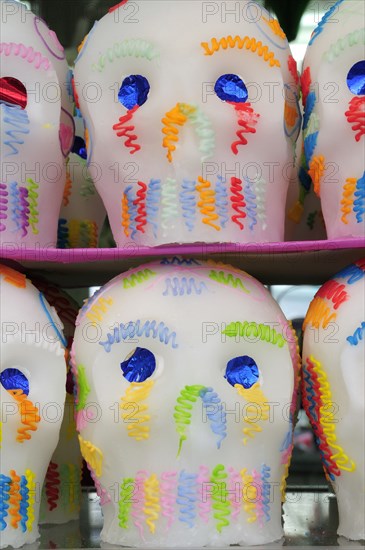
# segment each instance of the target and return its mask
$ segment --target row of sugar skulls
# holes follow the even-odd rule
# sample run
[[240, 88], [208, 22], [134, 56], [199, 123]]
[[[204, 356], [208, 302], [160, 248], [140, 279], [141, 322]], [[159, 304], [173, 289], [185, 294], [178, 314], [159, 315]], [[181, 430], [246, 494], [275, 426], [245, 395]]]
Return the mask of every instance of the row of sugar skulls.
[[[75, 81], [81, 108], [89, 130], [90, 144], [89, 159], [98, 163], [106, 176], [98, 189], [106, 206], [115, 240], [120, 247], [130, 240], [149, 245], [172, 242], [217, 241], [249, 242], [284, 240], [285, 203], [293, 166], [293, 149], [301, 128], [301, 116], [298, 99], [300, 84], [296, 65], [285, 36], [278, 23], [268, 12], [253, 2], [238, 1], [239, 15], [227, 16], [230, 4], [224, 2], [214, 7], [203, 2], [175, 1], [167, 10], [164, 2], [122, 2], [96, 23], [84, 42], [75, 65]], [[299, 153], [301, 189], [299, 200], [289, 214], [298, 223], [303, 213], [308, 230], [321, 222], [320, 208], [305, 210], [305, 200], [313, 180], [316, 192], [321, 194], [328, 238], [360, 236], [364, 234], [365, 195], [364, 152], [365, 114], [364, 5], [362, 1], [341, 1], [329, 11], [313, 34], [308, 47], [302, 81], [304, 106], [303, 158]], [[99, 92], [99, 102], [85, 92], [91, 81]], [[135, 182], [127, 181], [131, 163], [135, 163]], [[119, 170], [117, 181], [114, 172], [109, 167]]]
[[[77, 319], [74, 345], [71, 357], [76, 388], [76, 420], [81, 448], [95, 482], [104, 509], [103, 541], [132, 546], [152, 545], [175, 546], [178, 539], [191, 546], [237, 543], [259, 545], [282, 537], [281, 504], [290, 462], [299, 377], [299, 359], [296, 338], [282, 312], [263, 285], [241, 270], [213, 262], [173, 259], [148, 264], [115, 278], [83, 306]], [[40, 293], [20, 273], [1, 267], [2, 336], [1, 365], [2, 429], [0, 512], [2, 546], [17, 546], [36, 539], [39, 502], [34, 496], [45, 478], [45, 505], [52, 510], [57, 501], [57, 473], [62, 479], [64, 468], [57, 468], [57, 450], [45, 472], [57, 439], [60, 421], [48, 407], [63, 408], [65, 369], [60, 340], [65, 344], [58, 321]], [[342, 271], [319, 290], [310, 307], [305, 322], [303, 390], [303, 403], [312, 423], [326, 472], [338, 495], [340, 518], [339, 534], [352, 539], [364, 539], [364, 402], [362, 396], [364, 369], [364, 293], [365, 259]], [[48, 295], [72, 326], [74, 313], [49, 286]], [[70, 475], [66, 481], [73, 486], [70, 502], [74, 505], [77, 480]], [[64, 521], [56, 513], [45, 520]], [[70, 460], [69, 446], [66, 466]]]
[[[44, 161], [37, 163], [38, 176], [26, 177], [38, 154], [30, 147], [32, 164], [21, 154], [29, 148], [28, 125], [33, 120], [34, 104], [22, 110], [22, 95], [7, 74], [19, 75], [19, 64], [35, 70], [25, 87], [41, 89], [40, 98], [60, 114], [49, 94], [55, 83], [50, 76], [54, 63], [59, 83], [67, 66], [53, 32], [42, 32], [59, 52], [49, 60], [38, 43], [30, 49], [14, 41], [11, 22], [28, 21], [18, 3], [2, 0], [9, 35], [0, 52], [5, 60], [4, 95], [2, 103], [4, 156], [1, 161], [5, 178], [0, 191], [1, 239], [32, 244], [46, 240], [49, 246], [57, 215], [42, 207], [43, 183], [39, 174], [46, 175], [47, 207], [51, 187], [55, 213], [62, 201], [64, 206], [59, 223], [58, 246], [95, 246], [104, 211], [94, 194], [95, 190], [85, 166], [85, 155], [97, 188], [107, 208], [114, 237], [119, 247], [131, 241], [149, 246], [170, 242], [269, 241], [284, 240], [285, 203], [289, 186], [290, 208], [295, 197], [297, 164], [301, 162], [299, 199], [290, 212], [286, 238], [324, 238], [321, 210], [310, 195], [311, 181], [321, 198], [329, 238], [359, 236], [364, 233], [364, 62], [363, 58], [364, 28], [358, 28], [365, 10], [362, 1], [340, 2], [327, 13], [310, 40], [302, 81], [304, 107], [303, 154], [299, 141], [296, 164], [293, 151], [301, 125], [298, 73], [286, 39], [276, 20], [255, 3], [242, 0], [239, 22], [209, 11], [206, 3], [181, 0], [168, 8], [158, 2], [122, 3], [97, 23], [82, 44], [75, 68], [75, 89], [87, 127], [85, 141], [78, 135], [66, 169], [57, 170], [59, 156], [43, 147]], [[40, 113], [42, 101], [37, 102], [38, 129], [47, 141], [51, 124]], [[73, 178], [81, 178], [79, 196], [69, 205]], [[70, 134], [61, 118], [63, 142]], [[130, 15], [131, 8], [136, 10], [136, 18]], [[16, 105], [7, 102], [16, 96]]]
[[97, 246], [98, 236], [105, 217], [105, 211], [86, 167], [83, 124], [80, 115], [74, 117], [74, 105], [71, 82], [71, 72], [68, 68], [64, 50], [55, 33], [48, 28], [45, 22], [30, 11], [22, 4], [13, 0], [1, 0], [1, 41], [0, 46], [1, 72], [0, 89], [1, 137], [0, 224], [0, 239], [3, 246], [14, 243], [33, 247], [37, 246], [82, 247]]

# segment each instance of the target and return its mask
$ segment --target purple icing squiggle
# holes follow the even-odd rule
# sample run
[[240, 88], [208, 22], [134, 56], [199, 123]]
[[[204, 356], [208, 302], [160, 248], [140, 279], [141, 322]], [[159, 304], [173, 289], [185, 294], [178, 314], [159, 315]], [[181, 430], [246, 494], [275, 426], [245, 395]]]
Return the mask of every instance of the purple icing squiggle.
[[29, 220], [29, 216], [30, 212], [28, 200], [28, 190], [24, 187], [19, 187], [19, 198], [20, 208], [19, 212], [21, 221], [22, 237], [24, 237], [28, 234]]
[[7, 196], [8, 197], [7, 187], [4, 183], [0, 183], [0, 233], [6, 229], [5, 223], [4, 225], [1, 220], [6, 220], [7, 218], [8, 202]]
[[[57, 59], [62, 60], [66, 58], [65, 52], [56, 35], [53, 31], [49, 29], [45, 21], [39, 17], [35, 17], [34, 22], [35, 29], [48, 51]], [[44, 35], [49, 36], [48, 42]]]

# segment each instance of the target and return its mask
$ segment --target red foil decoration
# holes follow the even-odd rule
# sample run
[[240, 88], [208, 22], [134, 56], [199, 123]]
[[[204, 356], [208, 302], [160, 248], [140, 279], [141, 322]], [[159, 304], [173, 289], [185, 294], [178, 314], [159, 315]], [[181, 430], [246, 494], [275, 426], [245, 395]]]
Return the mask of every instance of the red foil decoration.
[[22, 82], [15, 78], [11, 77], [4, 77], [0, 79], [0, 103], [5, 103], [7, 104], [21, 107], [21, 109], [25, 109], [27, 105], [27, 92], [25, 87]]

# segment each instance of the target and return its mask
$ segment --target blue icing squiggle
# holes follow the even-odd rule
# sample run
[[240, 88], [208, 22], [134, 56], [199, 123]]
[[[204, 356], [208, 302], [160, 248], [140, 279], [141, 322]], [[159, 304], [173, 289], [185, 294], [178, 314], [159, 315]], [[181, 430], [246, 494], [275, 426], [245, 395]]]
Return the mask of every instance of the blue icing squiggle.
[[[314, 31], [308, 45], [311, 46], [323, 31], [324, 26], [328, 23], [332, 16], [337, 11], [338, 7], [342, 4], [344, 0], [338, 0], [325, 14]], [[336, 21], [332, 21], [333, 24]]]

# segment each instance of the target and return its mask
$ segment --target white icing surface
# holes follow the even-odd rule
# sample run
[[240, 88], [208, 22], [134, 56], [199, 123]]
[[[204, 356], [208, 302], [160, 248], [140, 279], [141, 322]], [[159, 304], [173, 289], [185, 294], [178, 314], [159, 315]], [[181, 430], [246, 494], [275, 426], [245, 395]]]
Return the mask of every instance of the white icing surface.
[[[284, 126], [285, 95], [295, 112], [297, 106], [294, 96], [298, 87], [288, 68], [290, 50], [286, 39], [276, 34], [265, 20], [271, 21], [269, 14], [255, 3], [243, 0], [234, 4], [238, 13], [228, 15], [233, 6], [228, 0], [213, 5], [218, 10], [211, 14], [210, 4], [199, 0], [178, 0], [168, 5], [162, 0], [127, 3], [104, 17], [93, 27], [75, 64], [75, 82], [81, 108], [90, 136], [89, 162], [101, 170], [102, 178], [95, 183], [106, 207], [115, 240], [120, 247], [131, 241], [145, 245], [200, 241], [257, 242], [283, 240], [285, 200], [293, 161], [293, 144], [299, 132], [299, 120], [297, 116], [296, 132], [290, 127], [291, 138], [285, 137]], [[236, 74], [242, 79], [248, 90], [248, 101], [259, 116], [255, 133], [245, 133], [248, 143], [237, 147], [236, 155], [230, 146], [238, 139], [236, 133], [240, 128], [234, 107], [219, 99], [213, 90], [217, 79], [223, 74]], [[151, 180], [159, 180], [162, 196], [156, 200], [160, 207], [155, 218], [154, 204], [147, 196], [147, 205], [152, 207], [147, 213], [147, 224], [136, 231], [123, 231], [121, 208], [124, 192], [131, 186], [131, 201], [137, 200], [138, 180], [149, 186]], [[150, 89], [147, 101], [134, 113], [132, 120], [125, 121], [132, 143], [141, 145], [139, 151], [125, 145], [126, 137], [118, 136], [112, 128], [128, 111], [118, 100], [119, 87], [128, 75], [141, 75], [148, 79]], [[191, 119], [185, 125], [172, 127], [178, 135], [170, 163], [167, 158], [167, 148], [163, 146], [163, 119], [178, 104], [190, 105], [206, 122], [198, 128]], [[268, 48], [281, 65], [273, 67], [261, 56], [245, 48], [221, 49], [213, 55], [205, 55], [201, 43], [228, 37], [250, 37]], [[243, 207], [246, 218], [242, 218], [244, 229], [231, 218], [238, 213], [232, 207], [231, 177], [242, 179], [244, 196], [247, 179], [255, 196], [257, 219], [252, 229], [247, 207]], [[220, 176], [224, 179], [223, 188], [227, 193], [228, 222], [224, 223], [224, 215], [217, 215], [222, 197], [215, 196], [217, 182]], [[199, 176], [211, 183], [208, 199], [216, 198], [215, 205], [199, 195]], [[190, 182], [193, 190], [187, 194], [193, 217], [192, 221], [181, 198], [184, 182]], [[202, 212], [201, 200], [214, 217], [211, 221], [219, 230], [202, 221], [207, 215]], [[139, 54], [132, 56], [130, 51], [147, 50], [151, 59]], [[142, 207], [139, 215], [145, 218]], [[155, 236], [153, 220], [156, 224]]]
[[[342, 462], [346, 468], [352, 461], [356, 466], [353, 472], [340, 468], [340, 475], [335, 476], [333, 484], [336, 493], [339, 510], [339, 523], [338, 534], [354, 540], [365, 539], [365, 527], [364, 523], [365, 511], [364, 449], [365, 445], [364, 437], [365, 431], [364, 411], [365, 333], [365, 304], [364, 277], [353, 283], [348, 285], [349, 275], [345, 277], [335, 276], [332, 280], [345, 287], [336, 292], [338, 297], [342, 291], [348, 295], [346, 300], [335, 310], [330, 299], [323, 300], [336, 315], [327, 327], [314, 328], [311, 322], [304, 332], [303, 366], [311, 356], [320, 363], [328, 379], [332, 405], [326, 409], [330, 413], [328, 419], [335, 429], [336, 444], [342, 448], [346, 457]], [[352, 345], [347, 338], [352, 337], [359, 327], [361, 336], [357, 340], [357, 345]], [[333, 455], [338, 455], [338, 448], [332, 448]]]
[[[103, 507], [104, 525], [101, 537], [104, 542], [141, 547], [212, 546], [231, 544], [262, 544], [280, 539], [282, 535], [280, 485], [284, 472], [281, 449], [285, 439], [291, 432], [288, 416], [293, 394], [294, 376], [290, 350], [287, 341], [280, 347], [251, 336], [236, 338], [225, 336], [221, 331], [232, 322], [245, 321], [267, 324], [292, 338], [292, 333], [286, 330], [286, 321], [279, 307], [260, 283], [245, 273], [229, 266], [219, 266], [213, 262], [206, 264], [193, 261], [192, 265], [163, 265], [159, 262], [144, 265], [117, 277], [101, 289], [80, 312], [75, 333], [73, 352], [74, 366], [84, 366], [90, 389], [87, 397], [81, 436], [101, 451], [102, 463], [98, 481], [110, 497], [110, 502]], [[207, 484], [199, 482], [192, 489], [195, 510], [191, 527], [180, 518], [184, 516], [175, 487], [172, 497], [173, 522], [169, 530], [161, 509], [156, 513], [155, 534], [150, 530], [142, 509], [140, 521], [144, 533], [142, 539], [133, 520], [136, 505], [146, 509], [146, 504], [140, 494], [134, 492], [139, 485], [131, 484], [133, 495], [127, 528], [121, 528], [118, 503], [123, 478], [136, 478], [141, 470], [159, 477], [165, 472], [197, 474], [201, 465], [208, 468]], [[236, 520], [228, 514], [230, 525], [217, 530], [219, 522], [213, 517], [217, 510], [209, 512], [207, 523], [198, 515], [204, 500], [201, 493], [208, 486], [206, 499], [220, 484], [210, 484], [212, 470], [220, 464], [239, 471], [247, 467], [247, 473], [259, 472], [265, 463], [270, 469], [270, 500], [269, 518], [249, 523], [242, 496], [245, 485], [240, 478], [236, 487], [237, 504], [238, 510]], [[243, 355], [252, 356], [259, 369], [259, 382], [266, 401], [270, 403], [271, 419], [258, 421], [263, 430], [243, 444], [244, 417], [247, 403], [224, 378], [227, 361]], [[227, 436], [217, 449], [217, 435], [213, 433], [200, 397], [191, 410], [191, 424], [187, 426], [186, 437], [178, 457], [179, 439], [174, 419], [175, 408], [180, 391], [191, 385], [211, 386], [221, 399], [227, 422]], [[129, 418], [122, 419], [121, 400], [130, 385], [119, 366], [136, 347], [147, 348], [156, 356], [156, 369], [151, 378], [155, 382], [148, 398], [138, 405], [131, 396], [127, 401]], [[139, 320], [164, 323], [172, 335], [167, 344], [146, 334], [112, 344], [108, 353], [101, 344], [116, 327]], [[146, 414], [150, 415], [150, 438], [140, 441], [128, 436], [127, 430], [140, 425], [139, 414], [145, 414], [140, 407], [142, 403], [147, 405]], [[215, 269], [237, 283], [237, 288], [211, 280]], [[169, 281], [173, 281], [178, 294], [173, 295]], [[144, 269], [150, 270], [150, 277], [143, 278]], [[130, 286], [129, 282], [140, 279], [140, 283]], [[186, 292], [188, 280], [191, 292]], [[93, 419], [87, 421], [88, 413]]]
[[39, 535], [37, 526], [40, 501], [40, 493], [49, 460], [57, 444], [64, 410], [66, 371], [64, 350], [54, 329], [55, 324], [62, 333], [62, 323], [53, 309], [46, 303], [52, 323], [41, 305], [38, 290], [26, 279], [26, 288], [19, 288], [6, 281], [7, 274], [2, 272], [0, 276], [1, 358], [1, 372], [7, 369], [18, 369], [27, 377], [29, 384], [29, 394], [27, 399], [38, 409], [40, 418], [36, 430], [27, 432], [32, 437], [22, 442], [17, 441], [18, 429], [25, 427], [21, 420], [19, 402], [0, 384], [2, 436], [0, 455], [1, 471], [2, 476], [9, 477], [12, 470], [20, 477], [26, 474], [26, 470], [31, 470], [35, 475], [35, 489], [32, 493], [35, 500], [34, 509], [34, 521], [32, 531], [27, 527], [24, 532], [20, 522], [16, 528], [11, 525], [12, 516], [10, 512], [14, 507], [8, 499], [9, 508], [4, 519], [6, 526], [0, 533], [1, 549], [10, 545], [16, 548], [35, 541]]
[[[16, 126], [10, 124], [5, 121], [16, 112], [16, 108], [1, 104], [1, 153], [2, 183], [7, 185], [8, 199], [7, 219], [2, 221], [7, 229], [0, 232], [1, 245], [14, 244], [28, 247], [45, 246], [55, 246], [57, 241], [57, 223], [65, 182], [65, 161], [60, 142], [60, 124], [64, 124], [68, 127], [62, 134], [70, 136], [63, 144], [72, 146], [73, 125], [72, 118], [73, 103], [67, 92], [68, 65], [65, 58], [59, 59], [52, 54], [50, 48], [60, 57], [65, 55], [51, 30], [21, 3], [10, 0], [0, 0], [2, 26], [1, 39], [2, 48], [1, 59], [1, 77], [13, 77], [22, 82], [27, 91], [27, 107], [17, 116], [29, 118], [29, 123]], [[26, 235], [14, 220], [13, 211], [19, 208], [10, 192], [10, 184], [15, 182], [20, 187], [27, 187], [29, 177], [40, 187], [33, 191], [39, 196], [35, 198], [38, 216], [34, 216], [34, 225], [30, 224], [26, 229]], [[15, 150], [4, 143], [14, 140]], [[13, 49], [9, 56], [7, 45], [12, 43]], [[43, 59], [41, 66], [37, 68], [41, 55]], [[6, 131], [14, 131], [11, 139]], [[21, 54], [13, 53], [19, 51], [18, 44], [22, 50]], [[38, 27], [43, 39], [37, 32]], [[28, 60], [35, 58], [33, 63]]]
[[[344, 223], [341, 219], [343, 215], [342, 205], [344, 186], [348, 177], [358, 180], [364, 176], [364, 133], [358, 142], [355, 138], [356, 133], [352, 128], [356, 122], [349, 123], [345, 115], [349, 108], [350, 101], [356, 97], [349, 89], [347, 83], [347, 75], [354, 64], [364, 60], [365, 6], [363, 0], [346, 1], [337, 6], [322, 27], [322, 31], [308, 47], [304, 61], [303, 70], [310, 68], [312, 83], [311, 90], [315, 90], [317, 98], [314, 115], [318, 117], [319, 130], [317, 144], [314, 152], [314, 156], [323, 156], [325, 160], [325, 168], [320, 186], [322, 209], [329, 239], [365, 236], [365, 226], [364, 215], [359, 223], [351, 207], [347, 219], [348, 223]], [[358, 198], [352, 195], [352, 200]]]

